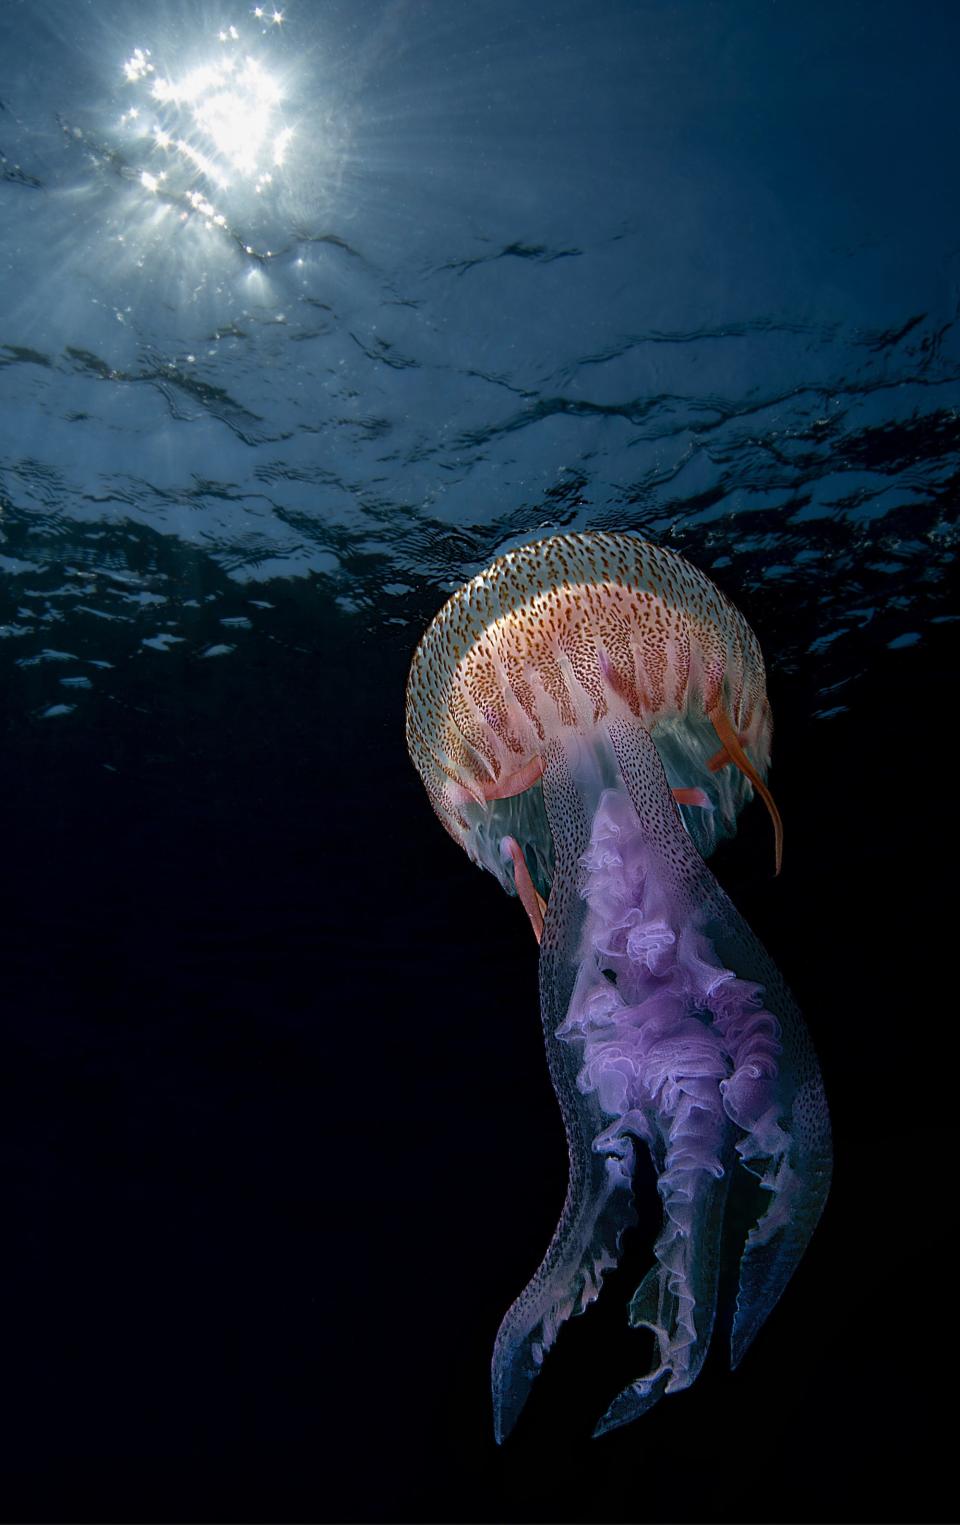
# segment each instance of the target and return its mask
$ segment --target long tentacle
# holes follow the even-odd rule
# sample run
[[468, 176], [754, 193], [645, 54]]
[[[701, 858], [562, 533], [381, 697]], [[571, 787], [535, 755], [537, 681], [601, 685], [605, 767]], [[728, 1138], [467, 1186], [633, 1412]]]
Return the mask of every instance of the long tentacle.
[[564, 1117], [570, 1157], [569, 1188], [558, 1228], [539, 1270], [503, 1320], [494, 1355], [493, 1386], [498, 1440], [510, 1430], [561, 1323], [593, 1302], [605, 1270], [616, 1263], [623, 1231], [634, 1219], [632, 1184], [636, 1148], [644, 1143], [654, 1159], [665, 1216], [653, 1267], [633, 1298], [629, 1318], [655, 1335], [652, 1369], [623, 1390], [599, 1424], [600, 1432], [634, 1419], [664, 1395], [690, 1385], [703, 1363], [714, 1325], [725, 1202], [739, 1159], [770, 1193], [770, 1202], [744, 1245], [732, 1343], [734, 1365], [781, 1293], [820, 1216], [829, 1181], [831, 1142], [820, 1077], [806, 1029], [777, 970], [705, 865], [681, 823], [656, 747], [641, 725], [620, 719], [607, 723], [605, 746], [550, 745], [542, 789], [557, 859], [541, 944], [541, 1007], [550, 1071]]
[[568, 1190], [558, 1226], [540, 1268], [504, 1317], [496, 1340], [492, 1368], [495, 1435], [502, 1442], [514, 1425], [544, 1358], [562, 1323], [573, 1314], [583, 1312], [598, 1295], [604, 1271], [616, 1264], [622, 1232], [636, 1220], [632, 1194], [633, 1145], [626, 1136], [605, 1155], [595, 1152], [594, 1142], [607, 1123], [596, 1096], [585, 1096], [576, 1085], [580, 1066], [575, 1050], [556, 1035], [569, 1010], [580, 967], [580, 949], [587, 906], [580, 894], [583, 875], [580, 861], [589, 844], [590, 823], [569, 773], [564, 749], [554, 743], [548, 752], [542, 787], [554, 841], [556, 868], [545, 920], [540, 956], [541, 1009], [550, 1074], [564, 1118], [569, 1154]]
[[779, 874], [782, 862], [783, 836], [782, 819], [769, 788], [749, 759], [725, 711], [719, 706], [710, 713], [710, 719], [728, 757], [752, 784], [764, 802], [774, 827], [775, 849], [775, 874]]
[[[731, 1073], [719, 1088], [741, 1162], [770, 1194], [770, 1202], [747, 1238], [741, 1261], [738, 1296], [731, 1338], [731, 1362], [735, 1367], [783, 1291], [817, 1224], [829, 1189], [832, 1159], [829, 1119], [818, 1063], [804, 1022], [777, 968], [667, 810], [651, 811], [662, 771], [654, 746], [640, 727], [615, 722], [609, 730], [621, 773], [660, 861], [660, 875], [681, 918], [688, 918], [688, 956], [710, 970], [705, 1003], [729, 1060]], [[601, 1424], [624, 1422], [631, 1414], [618, 1409], [622, 1399], [629, 1410], [631, 1389], [626, 1389]]]

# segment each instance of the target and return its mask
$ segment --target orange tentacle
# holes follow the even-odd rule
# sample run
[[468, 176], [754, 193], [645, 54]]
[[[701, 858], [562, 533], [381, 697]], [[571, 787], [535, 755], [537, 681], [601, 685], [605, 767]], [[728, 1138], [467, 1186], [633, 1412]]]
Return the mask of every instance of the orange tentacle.
[[[783, 828], [780, 815], [771, 793], [746, 754], [727, 716], [721, 709], [717, 707], [710, 715], [711, 722], [729, 758], [750, 781], [764, 802], [773, 823], [775, 838], [775, 874], [779, 874], [782, 861]], [[711, 769], [716, 759], [711, 759]], [[721, 768], [725, 764], [721, 762], [717, 765]]]
[[680, 804], [702, 808], [710, 808], [710, 801], [704, 790], [697, 787], [679, 787], [672, 790], [673, 797]]
[[538, 945], [542, 939], [546, 903], [535, 888], [521, 848], [516, 839], [506, 835], [501, 841], [501, 852], [507, 852], [513, 864], [515, 880], [518, 895], [531, 923]]
[[512, 797], [523, 792], [540, 778], [543, 772], [543, 759], [539, 756], [535, 756], [521, 768], [497, 781], [481, 786], [482, 797], [487, 801]]

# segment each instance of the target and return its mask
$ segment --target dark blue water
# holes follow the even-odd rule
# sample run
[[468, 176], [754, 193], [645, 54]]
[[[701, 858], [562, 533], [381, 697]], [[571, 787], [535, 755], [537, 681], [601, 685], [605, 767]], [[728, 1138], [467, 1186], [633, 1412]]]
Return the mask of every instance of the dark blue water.
[[[0, 12], [0, 533], [5, 1091], [3, 1496], [11, 1519], [947, 1520], [950, 1259], [949, 875], [960, 433], [960, 127], [954, 94], [960, 13], [946, 4], [677, 0], [449, 4], [367, 0], [274, 6], [6, 0]], [[712, 575], [755, 626], [767, 657], [778, 736], [771, 781], [787, 825], [784, 875], [772, 882], [767, 824], [754, 806], [716, 868], [796, 989], [820, 1052], [835, 1122], [838, 1174], [825, 1220], [787, 1296], [735, 1377], [717, 1354], [696, 1386], [627, 1431], [590, 1443], [591, 1424], [637, 1365], [617, 1294], [566, 1329], [510, 1446], [492, 1446], [486, 1368], [499, 1317], [537, 1264], [563, 1201], [566, 1153], [541, 1051], [534, 948], [519, 908], [459, 855], [431, 816], [402, 746], [403, 685], [413, 644], [447, 594], [509, 544], [566, 528], [629, 528], [678, 550]]]

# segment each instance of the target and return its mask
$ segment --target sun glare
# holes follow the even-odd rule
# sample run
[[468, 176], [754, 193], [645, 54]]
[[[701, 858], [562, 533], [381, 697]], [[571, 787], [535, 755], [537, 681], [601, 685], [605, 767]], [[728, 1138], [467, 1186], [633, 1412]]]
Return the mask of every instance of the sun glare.
[[[212, 56], [195, 58], [181, 71], [163, 69], [147, 48], [136, 48], [123, 65], [123, 74], [136, 99], [119, 120], [126, 133], [148, 147], [149, 163], [138, 176], [144, 190], [180, 201], [187, 216], [196, 211], [212, 224], [225, 227], [230, 210], [226, 195], [262, 194], [272, 183], [274, 172], [283, 166], [295, 131], [283, 116], [283, 93], [280, 83], [254, 54], [260, 38], [246, 41], [235, 25], [216, 32], [218, 49]], [[279, 27], [284, 19], [283, 11], [257, 8], [252, 14], [259, 21]]]

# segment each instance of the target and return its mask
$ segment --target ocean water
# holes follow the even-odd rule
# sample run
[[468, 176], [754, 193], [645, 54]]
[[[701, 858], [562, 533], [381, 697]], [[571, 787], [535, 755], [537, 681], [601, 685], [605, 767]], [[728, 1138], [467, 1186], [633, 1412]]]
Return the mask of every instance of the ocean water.
[[[956, 508], [960, 483], [960, 212], [955, 77], [960, 11], [902, 0], [653, 0], [535, 3], [336, 0], [271, 5], [5, 0], [0, 10], [0, 663], [2, 671], [5, 1406], [0, 1467], [9, 1516], [23, 1519], [668, 1520], [946, 1519], [950, 1184], [952, 700], [956, 693]], [[765, 649], [777, 732], [771, 783], [786, 824], [784, 874], [773, 880], [768, 823], [754, 804], [714, 867], [795, 988], [820, 1054], [835, 1124], [837, 1173], [826, 1216], [786, 1296], [734, 1377], [717, 1350], [694, 1389], [599, 1443], [591, 1425], [644, 1357], [622, 1320], [626, 1281], [563, 1333], [514, 1438], [492, 1445], [487, 1363], [500, 1316], [539, 1262], [564, 1198], [566, 1151], [542, 1055], [534, 946], [520, 908], [458, 853], [432, 816], [403, 748], [403, 690], [412, 647], [446, 596], [503, 549], [557, 530], [628, 528], [688, 556], [744, 610]]]

